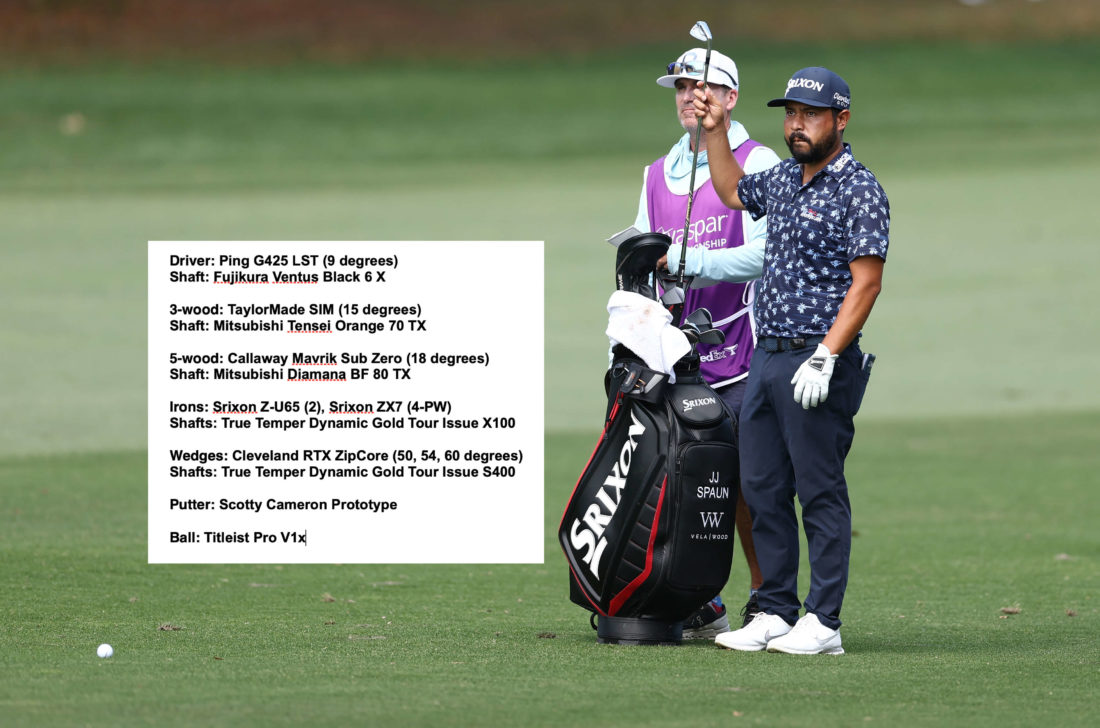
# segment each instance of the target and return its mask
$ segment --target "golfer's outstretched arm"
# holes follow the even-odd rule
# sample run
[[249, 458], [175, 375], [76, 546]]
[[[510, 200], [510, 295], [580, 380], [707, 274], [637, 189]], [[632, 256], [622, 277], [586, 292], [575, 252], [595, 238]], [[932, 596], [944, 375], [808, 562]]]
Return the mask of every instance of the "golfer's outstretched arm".
[[[730, 149], [724, 122], [724, 108], [714, 97], [706, 87], [696, 89], [694, 103], [703, 131], [706, 136], [706, 146], [712, 183], [715, 190], [722, 202], [731, 209], [740, 210], [745, 209], [737, 193], [738, 184], [744, 173]], [[701, 80], [697, 86], [703, 87]]]

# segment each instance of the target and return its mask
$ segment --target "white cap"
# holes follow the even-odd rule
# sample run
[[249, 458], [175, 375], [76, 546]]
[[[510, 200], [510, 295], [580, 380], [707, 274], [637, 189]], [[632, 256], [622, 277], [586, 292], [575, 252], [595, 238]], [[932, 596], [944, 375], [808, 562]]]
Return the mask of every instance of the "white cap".
[[[698, 81], [703, 79], [704, 66], [706, 59], [706, 48], [693, 48], [680, 55], [674, 63], [668, 65], [668, 74], [657, 79], [657, 85], [674, 89], [676, 80], [682, 78]], [[727, 56], [717, 51], [711, 51], [709, 72], [707, 78], [707, 82], [738, 89], [738, 72], [735, 62]]]

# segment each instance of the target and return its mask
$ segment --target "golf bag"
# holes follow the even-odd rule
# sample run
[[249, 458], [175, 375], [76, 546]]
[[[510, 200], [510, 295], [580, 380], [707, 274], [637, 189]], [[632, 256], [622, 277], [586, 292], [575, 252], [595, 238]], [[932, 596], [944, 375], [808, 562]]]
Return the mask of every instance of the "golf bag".
[[[570, 600], [598, 615], [597, 633], [600, 642], [644, 644], [679, 644], [684, 620], [722, 589], [728, 577], [733, 554], [733, 523], [739, 478], [734, 419], [717, 393], [701, 379], [695, 349], [675, 364], [676, 383], [665, 373], [652, 370], [629, 349], [619, 344], [613, 351], [613, 363], [607, 379], [608, 411], [603, 432], [572, 493], [559, 527], [559, 539], [570, 568]], [[657, 260], [668, 245], [668, 236], [649, 234], [635, 237], [620, 246], [616, 280], [620, 288], [654, 296], [650, 275]]]

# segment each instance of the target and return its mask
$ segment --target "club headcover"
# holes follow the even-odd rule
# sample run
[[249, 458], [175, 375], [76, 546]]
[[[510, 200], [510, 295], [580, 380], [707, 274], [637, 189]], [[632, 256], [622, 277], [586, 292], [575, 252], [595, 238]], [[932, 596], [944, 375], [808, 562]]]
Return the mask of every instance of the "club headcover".
[[671, 242], [669, 236], [659, 233], [644, 233], [626, 240], [618, 246], [616, 257], [616, 290], [631, 291], [655, 300], [657, 296], [655, 267], [658, 260], [666, 254]]

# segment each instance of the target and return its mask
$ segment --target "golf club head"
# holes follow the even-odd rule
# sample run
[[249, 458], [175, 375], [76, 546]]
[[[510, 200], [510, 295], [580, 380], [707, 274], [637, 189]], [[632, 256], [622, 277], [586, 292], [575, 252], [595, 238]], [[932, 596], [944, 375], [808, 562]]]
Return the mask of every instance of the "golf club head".
[[709, 329], [713, 322], [712, 314], [704, 306], [694, 311], [685, 318], [685, 322], [695, 326], [700, 330]]
[[700, 333], [698, 337], [699, 342], [710, 345], [719, 345], [725, 342], [725, 335], [721, 330], [712, 328]]
[[689, 322], [686, 322], [680, 326], [680, 330], [686, 333], [694, 333], [698, 337], [702, 332], [704, 330], [697, 325]]
[[675, 285], [665, 290], [659, 301], [666, 307], [674, 305], [682, 305], [685, 300], [685, 294], [683, 289]]
[[704, 42], [710, 42], [713, 38], [709, 25], [704, 21], [700, 20], [695, 23], [690, 32], [692, 37]]

